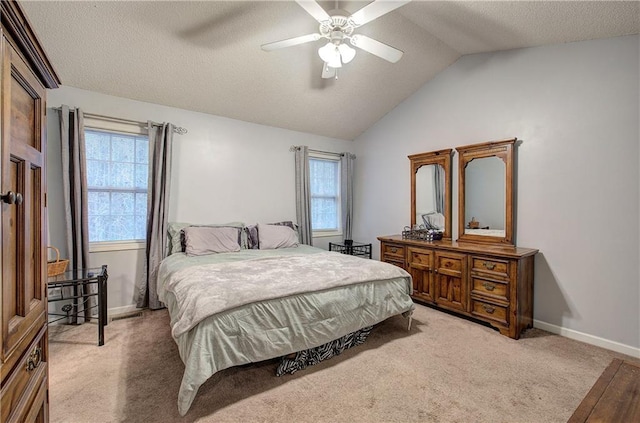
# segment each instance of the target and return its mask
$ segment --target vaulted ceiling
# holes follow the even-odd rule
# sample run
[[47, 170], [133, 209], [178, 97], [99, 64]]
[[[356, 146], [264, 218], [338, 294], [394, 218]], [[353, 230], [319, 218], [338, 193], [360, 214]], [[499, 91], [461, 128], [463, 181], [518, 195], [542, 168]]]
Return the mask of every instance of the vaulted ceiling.
[[[402, 59], [394, 65], [359, 49], [355, 59], [341, 69], [338, 80], [321, 78], [322, 62], [316, 51], [324, 42], [317, 41], [271, 52], [261, 51], [261, 44], [316, 32], [319, 24], [299, 5], [291, 1], [23, 1], [22, 5], [60, 77], [65, 85], [132, 99], [347, 140], [356, 138], [397, 105], [463, 55], [640, 33], [640, 2], [584, 1], [510, 1], [504, 2], [414, 1], [359, 28], [358, 32], [405, 51]], [[369, 3], [358, 1], [339, 1], [337, 7], [351, 14]], [[336, 2], [319, 2], [325, 10], [335, 10]]]

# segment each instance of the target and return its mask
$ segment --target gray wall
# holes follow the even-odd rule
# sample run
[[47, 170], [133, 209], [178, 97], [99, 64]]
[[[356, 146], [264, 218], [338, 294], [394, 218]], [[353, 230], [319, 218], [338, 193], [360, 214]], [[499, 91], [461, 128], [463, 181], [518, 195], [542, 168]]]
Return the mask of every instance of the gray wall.
[[[399, 233], [410, 218], [409, 165], [406, 155], [487, 141], [517, 137], [523, 142], [517, 149], [517, 245], [540, 249], [535, 265], [534, 315], [535, 325], [640, 357], [639, 190], [640, 135], [639, 131], [639, 36], [622, 37], [484, 54], [464, 56], [396, 108], [356, 140], [358, 167], [356, 174], [356, 209], [362, 211], [355, 222], [354, 239], [376, 242], [376, 236]], [[457, 159], [455, 155], [453, 204], [454, 240], [457, 235]]]

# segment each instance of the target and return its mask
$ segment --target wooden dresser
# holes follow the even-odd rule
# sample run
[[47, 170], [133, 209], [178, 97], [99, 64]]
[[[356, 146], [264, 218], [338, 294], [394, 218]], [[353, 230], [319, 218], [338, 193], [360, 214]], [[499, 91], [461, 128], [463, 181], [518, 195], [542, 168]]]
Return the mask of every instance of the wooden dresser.
[[523, 330], [532, 326], [533, 316], [533, 299], [534, 257], [539, 250], [487, 244], [465, 243], [450, 241], [427, 241], [404, 239], [399, 235], [377, 237], [381, 244], [380, 259], [403, 268], [413, 276], [413, 298], [418, 301], [486, 322], [498, 329], [504, 335], [517, 339]]
[[48, 358], [46, 281], [47, 277], [46, 232], [45, 218], [46, 214], [46, 107], [45, 102], [46, 88], [57, 88], [59, 80], [46, 57], [21, 8], [17, 3], [1, 0], [2, 34], [0, 48], [1, 64], [0, 73], [1, 157], [0, 161], [1, 193], [1, 248], [0, 333], [0, 422], [17, 422], [48, 421]]

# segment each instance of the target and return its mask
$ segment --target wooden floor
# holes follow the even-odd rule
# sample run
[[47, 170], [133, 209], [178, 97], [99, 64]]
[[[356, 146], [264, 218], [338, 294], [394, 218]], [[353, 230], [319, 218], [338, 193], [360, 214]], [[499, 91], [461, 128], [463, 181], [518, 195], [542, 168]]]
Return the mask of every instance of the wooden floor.
[[568, 423], [578, 423], [587, 422], [591, 423], [602, 422], [640, 422], [640, 364], [614, 359], [605, 370], [570, 418]]

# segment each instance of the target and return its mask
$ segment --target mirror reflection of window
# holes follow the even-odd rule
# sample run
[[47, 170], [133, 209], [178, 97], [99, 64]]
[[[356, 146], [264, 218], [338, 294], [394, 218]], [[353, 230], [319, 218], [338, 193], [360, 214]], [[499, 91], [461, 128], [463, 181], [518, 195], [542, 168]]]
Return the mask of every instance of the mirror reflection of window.
[[506, 164], [499, 158], [494, 156], [471, 160], [467, 165], [465, 171], [465, 228], [472, 219], [478, 222], [478, 229], [505, 230], [506, 188]]
[[435, 221], [438, 227], [444, 228], [444, 209], [445, 185], [444, 168], [440, 165], [433, 164], [421, 166], [416, 173], [416, 223], [420, 225], [423, 221], [423, 215], [432, 214], [437, 213], [440, 218]]

